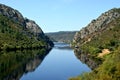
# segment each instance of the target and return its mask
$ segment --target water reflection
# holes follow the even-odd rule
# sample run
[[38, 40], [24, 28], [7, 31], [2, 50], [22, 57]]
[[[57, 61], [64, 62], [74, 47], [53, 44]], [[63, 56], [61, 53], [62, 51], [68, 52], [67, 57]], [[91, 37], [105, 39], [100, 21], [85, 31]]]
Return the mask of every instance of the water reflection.
[[1, 52], [0, 55], [0, 80], [19, 80], [21, 76], [25, 73], [27, 73], [35, 70], [36, 68], [37, 67], [38, 67], [43, 60], [45, 56], [46, 56], [49, 51], [49, 50], [46, 51], [45, 49], [42, 49], [38, 50], [26, 50], [22, 51], [6, 52]]
[[64, 50], [71, 50], [70, 44], [65, 43], [61, 42], [54, 42], [55, 46], [54, 44], [54, 48]]
[[[50, 52], [47, 56], [43, 61], [41, 65], [33, 72], [31, 72], [22, 76], [20, 80], [67, 80], [71, 77], [81, 74], [84, 72], [88, 72], [92, 70], [86, 65], [82, 63], [77, 59], [76, 58], [72, 49], [68, 50], [70, 49], [65, 49], [65, 45], [66, 46], [70, 45], [69, 44], [63, 43], [56, 43], [55, 46]], [[64, 49], [61, 49], [61, 47], [64, 48]]]
[[74, 51], [76, 57], [82, 62], [88, 65], [92, 70], [98, 67], [99, 65], [100, 63], [101, 65], [101, 60], [95, 59], [97, 58], [92, 57], [88, 54], [87, 54], [80, 50], [76, 49]]
[[[92, 70], [86, 65], [82, 63], [78, 60], [76, 58], [73, 51], [70, 47], [69, 44], [62, 43], [56, 43], [54, 48], [50, 51], [49, 56], [48, 54], [49, 50], [46, 51], [45, 49], [35, 50], [20, 51], [8, 52], [4, 52], [0, 53], [0, 80], [66, 80], [71, 77], [74, 76], [81, 74], [84, 72], [88, 72]], [[46, 54], [47, 55], [47, 56], [45, 59]], [[44, 58], [44, 62], [43, 60]], [[42, 61], [42, 65], [41, 63]]]

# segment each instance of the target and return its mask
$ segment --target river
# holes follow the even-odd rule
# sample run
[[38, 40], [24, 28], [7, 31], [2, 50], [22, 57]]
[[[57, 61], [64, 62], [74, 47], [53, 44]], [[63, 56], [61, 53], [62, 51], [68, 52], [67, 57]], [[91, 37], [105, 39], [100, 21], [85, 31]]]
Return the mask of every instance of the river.
[[36, 69], [28, 71], [29, 72], [24, 73], [22, 77], [21, 76], [20, 80], [67, 80], [71, 77], [72, 77], [82, 74], [84, 72], [88, 72], [92, 70], [87, 66], [87, 65], [83, 63], [78, 59], [76, 57], [73, 50], [69, 47], [69, 44], [61, 43], [55, 43], [55, 46], [43, 60], [42, 62], [41, 60], [41, 64], [37, 65]]

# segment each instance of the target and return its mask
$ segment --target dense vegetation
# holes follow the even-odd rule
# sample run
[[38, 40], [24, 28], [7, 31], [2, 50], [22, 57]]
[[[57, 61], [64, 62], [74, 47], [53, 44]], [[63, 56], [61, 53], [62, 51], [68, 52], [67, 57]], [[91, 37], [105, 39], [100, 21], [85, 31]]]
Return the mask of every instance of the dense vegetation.
[[[95, 69], [91, 72], [89, 73], [85, 73], [77, 77], [69, 79], [72, 80], [120, 80], [120, 51], [119, 53], [120, 49], [120, 18], [119, 18], [117, 19], [116, 19], [111, 22], [107, 25], [106, 24], [106, 29], [102, 31], [98, 31], [101, 33], [94, 33], [98, 35], [93, 36], [92, 40], [85, 43], [86, 44], [81, 45], [80, 49], [84, 51], [90, 55], [91, 56], [95, 58], [101, 59], [102, 63], [99, 67]], [[99, 53], [101, 53], [103, 49], [107, 49], [110, 50], [110, 54], [106, 55], [105, 55], [102, 57], [98, 57]]]
[[[120, 46], [120, 18], [116, 20], [115, 20], [108, 25], [107, 26], [108, 28], [104, 31], [101, 31], [99, 35], [99, 33], [93, 37], [91, 41], [86, 43], [87, 44], [82, 45], [81, 48], [83, 50], [87, 52], [85, 53], [89, 53], [93, 55], [93, 56], [97, 56], [98, 54], [98, 53], [102, 52], [103, 49], [109, 49], [110, 51], [114, 51], [116, 48]], [[110, 26], [111, 26], [113, 27], [108, 27]]]
[[116, 48], [116, 50], [112, 52], [108, 55], [104, 57], [105, 59], [102, 65], [101, 65], [97, 68], [91, 72], [89, 73], [85, 73], [79, 76], [74, 78], [70, 78], [70, 80], [120, 80], [120, 54], [119, 50], [120, 52], [120, 47]]
[[[36, 48], [47, 47], [47, 44], [44, 40], [40, 39], [42, 40], [37, 40], [35, 36], [31, 33], [30, 32], [30, 31], [26, 29], [22, 26], [14, 21], [6, 17], [7, 16], [0, 15], [0, 50], [6, 50], [21, 49], [27, 49]], [[27, 35], [29, 34], [30, 36]]]
[[46, 35], [50, 37], [52, 41], [57, 42], [55, 41], [60, 42], [64, 42], [68, 43], [72, 42], [74, 36], [77, 31], [60, 31], [60, 32], [46, 33]]
[[[35, 21], [30, 20], [26, 18], [24, 18], [20, 12], [12, 8], [2, 4], [0, 4], [0, 80], [19, 80], [19, 79], [23, 74], [31, 69], [34, 70], [36, 66], [37, 67], [47, 54], [50, 49], [54, 46], [53, 42], [44, 34], [42, 30], [35, 22]], [[37, 63], [32, 65], [32, 61]], [[30, 61], [31, 65], [27, 65]], [[27, 68], [27, 67], [32, 67], [28, 69]], [[36, 62], [37, 61], [39, 62]]]

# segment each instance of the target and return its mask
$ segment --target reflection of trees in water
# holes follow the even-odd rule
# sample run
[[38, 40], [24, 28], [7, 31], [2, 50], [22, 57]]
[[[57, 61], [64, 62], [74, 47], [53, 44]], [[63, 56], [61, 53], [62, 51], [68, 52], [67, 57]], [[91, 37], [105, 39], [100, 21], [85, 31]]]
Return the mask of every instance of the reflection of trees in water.
[[99, 65], [100, 63], [101, 65], [101, 61], [97, 61], [95, 58], [90, 56], [90, 55], [83, 52], [79, 50], [75, 49], [74, 52], [76, 57], [82, 62], [88, 65], [92, 70], [98, 67]]
[[8, 52], [4, 52], [0, 53], [0, 80], [19, 80], [19, 79], [23, 74], [28, 72], [33, 71], [38, 67], [44, 58], [49, 52], [49, 50], [44, 51], [46, 50], [45, 49], [41, 49], [39, 50], [26, 50], [22, 51]]

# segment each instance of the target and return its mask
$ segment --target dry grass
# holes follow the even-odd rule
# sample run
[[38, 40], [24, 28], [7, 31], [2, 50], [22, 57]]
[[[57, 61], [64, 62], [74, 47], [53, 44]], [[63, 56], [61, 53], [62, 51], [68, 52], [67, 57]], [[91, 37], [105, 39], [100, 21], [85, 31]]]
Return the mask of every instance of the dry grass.
[[109, 54], [110, 54], [110, 50], [108, 49], [103, 49], [101, 54], [100, 52], [98, 55], [98, 57], [102, 57], [101, 58], [106, 55]]

